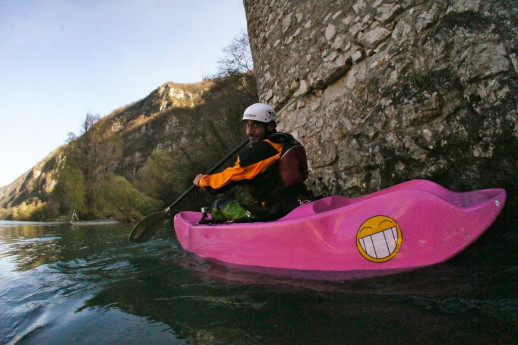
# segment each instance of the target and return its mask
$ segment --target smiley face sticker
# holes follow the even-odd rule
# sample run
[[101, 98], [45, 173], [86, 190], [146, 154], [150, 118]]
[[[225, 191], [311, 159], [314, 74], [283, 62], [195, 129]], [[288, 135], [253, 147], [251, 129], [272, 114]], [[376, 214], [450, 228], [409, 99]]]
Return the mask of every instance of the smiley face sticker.
[[402, 233], [400, 228], [395, 220], [387, 216], [379, 215], [367, 219], [360, 227], [357, 233], [356, 240], [357, 247], [361, 255], [366, 259], [373, 262], [386, 262], [393, 258], [398, 252], [402, 244]]

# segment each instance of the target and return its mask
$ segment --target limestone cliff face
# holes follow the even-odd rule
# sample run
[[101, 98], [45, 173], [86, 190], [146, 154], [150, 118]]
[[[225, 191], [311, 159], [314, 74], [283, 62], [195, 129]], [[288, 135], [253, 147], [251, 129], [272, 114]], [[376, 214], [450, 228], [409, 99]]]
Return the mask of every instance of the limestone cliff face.
[[5, 208], [15, 205], [28, 204], [33, 204], [36, 206], [40, 203], [48, 200], [48, 195], [53, 189], [56, 183], [54, 176], [56, 170], [63, 158], [62, 149], [57, 149], [49, 154], [32, 168], [10, 184], [0, 188], [0, 207]]
[[412, 178], [429, 178], [457, 190], [493, 186], [500, 186], [516, 190], [518, 175], [517, 151], [518, 51], [518, 8], [513, 1], [477, 0], [400, 1], [378, 0], [265, 1], [244, 0], [260, 99], [280, 109], [285, 108], [280, 118], [280, 129], [295, 134], [307, 147], [311, 170], [311, 184], [316, 190], [351, 195], [372, 191]]
[[210, 81], [200, 83], [184, 84], [166, 83], [150, 93], [147, 97], [128, 106], [116, 111], [103, 119], [101, 125], [105, 127], [107, 132], [118, 137], [121, 142], [121, 155], [110, 162], [110, 170], [118, 172], [131, 179], [147, 158], [156, 149], [161, 149], [168, 152], [178, 149], [181, 145], [187, 143], [188, 137], [198, 130], [195, 126], [189, 127], [189, 124], [194, 124], [196, 109], [203, 104], [203, 97], [213, 85]]

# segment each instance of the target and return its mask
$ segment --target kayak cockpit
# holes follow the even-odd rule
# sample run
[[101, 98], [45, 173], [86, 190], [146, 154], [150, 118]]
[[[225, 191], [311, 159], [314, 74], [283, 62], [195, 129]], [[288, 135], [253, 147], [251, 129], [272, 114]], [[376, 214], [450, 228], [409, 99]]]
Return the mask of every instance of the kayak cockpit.
[[282, 220], [292, 219], [299, 218], [319, 214], [341, 208], [350, 204], [351, 204], [351, 200], [342, 196], [336, 195], [323, 198], [309, 203], [303, 204], [292, 211], [282, 218]]

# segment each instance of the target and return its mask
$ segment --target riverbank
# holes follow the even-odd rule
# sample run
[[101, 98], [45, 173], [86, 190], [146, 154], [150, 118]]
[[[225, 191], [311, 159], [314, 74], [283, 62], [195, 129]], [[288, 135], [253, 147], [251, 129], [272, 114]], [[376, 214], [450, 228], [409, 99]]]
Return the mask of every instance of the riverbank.
[[87, 225], [109, 225], [120, 224], [122, 223], [114, 219], [101, 219], [99, 220], [72, 221], [28, 221], [6, 220], [0, 220], [0, 227], [25, 226], [49, 226], [72, 225], [76, 226]]

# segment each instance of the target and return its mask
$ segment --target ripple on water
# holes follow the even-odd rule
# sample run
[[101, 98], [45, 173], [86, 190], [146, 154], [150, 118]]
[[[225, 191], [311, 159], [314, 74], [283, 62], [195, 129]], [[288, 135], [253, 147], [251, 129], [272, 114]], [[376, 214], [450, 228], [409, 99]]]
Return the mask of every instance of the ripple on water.
[[112, 227], [39, 227], [0, 229], [0, 342], [69, 344], [82, 343], [217, 344], [279, 344], [360, 343], [368, 335], [370, 343], [381, 343], [387, 339], [396, 339], [400, 343], [475, 343], [478, 338], [485, 343], [503, 343], [509, 339], [516, 339], [515, 329], [518, 307], [516, 300], [516, 265], [478, 267], [467, 260], [377, 279], [337, 282], [308, 281], [264, 274], [203, 259], [183, 251], [169, 228], [165, 227], [146, 243], [136, 244], [126, 240], [131, 226], [120, 225]]

